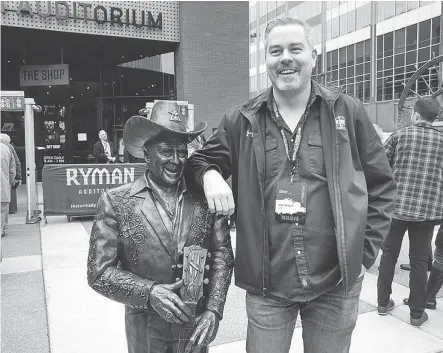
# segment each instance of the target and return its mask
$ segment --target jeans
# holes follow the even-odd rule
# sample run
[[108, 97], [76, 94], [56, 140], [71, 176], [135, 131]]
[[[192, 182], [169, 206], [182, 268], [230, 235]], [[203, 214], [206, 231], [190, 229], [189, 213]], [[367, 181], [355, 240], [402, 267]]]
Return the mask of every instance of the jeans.
[[341, 282], [335, 288], [311, 301], [291, 303], [283, 302], [249, 293], [246, 294], [246, 305], [248, 320], [246, 351], [250, 353], [288, 353], [290, 348], [292, 338], [299, 311], [302, 319], [302, 334], [304, 346], [304, 353], [344, 353], [349, 352], [352, 333], [356, 323], [358, 315], [359, 298], [362, 286], [363, 276], [361, 276], [346, 295]]
[[403, 238], [406, 230], [408, 230], [410, 246], [409, 247], [409, 255], [411, 268], [409, 282], [410, 294], [409, 298], [410, 316], [416, 319], [422, 316], [425, 308], [426, 296], [426, 290], [429, 244], [432, 238], [434, 225], [426, 222], [410, 222], [393, 219], [390, 230], [382, 247], [382, 252], [377, 286], [378, 288], [378, 305], [387, 306], [392, 290], [392, 283], [396, 265], [401, 248]]

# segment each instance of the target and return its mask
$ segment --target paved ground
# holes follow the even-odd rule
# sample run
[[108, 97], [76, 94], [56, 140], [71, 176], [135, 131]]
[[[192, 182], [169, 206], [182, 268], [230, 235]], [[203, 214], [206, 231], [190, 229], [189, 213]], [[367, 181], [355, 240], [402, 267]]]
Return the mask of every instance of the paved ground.
[[[120, 353], [126, 351], [124, 329], [123, 306], [98, 295], [86, 285], [86, 263], [89, 235], [92, 223], [91, 219], [74, 219], [71, 223], [63, 216], [48, 217], [48, 224], [25, 225], [25, 187], [19, 190], [19, 213], [11, 217], [8, 237], [2, 239], [3, 256], [1, 282], [2, 305], [1, 312], [1, 351], [5, 353], [78, 353], [90, 352], [99, 353]], [[443, 352], [443, 298], [438, 299], [438, 311], [428, 311], [431, 320], [420, 328], [414, 328], [408, 324], [409, 316], [408, 308], [401, 303], [402, 298], [408, 295], [408, 273], [396, 269], [393, 297], [398, 306], [385, 318], [376, 314], [376, 295], [377, 263], [365, 276], [359, 310], [360, 314], [353, 337], [351, 349], [352, 353], [378, 352], [425, 353]], [[246, 320], [244, 291], [232, 285], [229, 291], [224, 317], [217, 337], [209, 350], [213, 353], [236, 353], [245, 351]], [[300, 322], [298, 322], [290, 352], [303, 352]], [[399, 263], [408, 263], [408, 249], [406, 241], [403, 245]], [[103, 340], [102, 332], [106, 332], [107, 339]]]

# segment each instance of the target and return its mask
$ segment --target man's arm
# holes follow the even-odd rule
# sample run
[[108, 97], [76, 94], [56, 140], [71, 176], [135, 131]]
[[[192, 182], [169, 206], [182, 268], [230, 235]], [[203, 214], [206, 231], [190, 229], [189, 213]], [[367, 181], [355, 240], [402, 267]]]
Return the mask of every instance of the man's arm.
[[226, 113], [218, 128], [202, 148], [196, 151], [189, 157], [185, 172], [186, 184], [197, 190], [203, 190], [207, 199], [210, 211], [226, 215], [231, 215], [234, 211], [234, 203], [231, 189], [225, 181], [231, 174], [231, 144], [227, 117]]
[[21, 169], [21, 163], [17, 154], [13, 146], [11, 145], [9, 145], [9, 146], [14, 158], [16, 166], [16, 173], [15, 180], [22, 180]]
[[206, 308], [218, 314], [219, 318], [222, 319], [226, 297], [231, 280], [234, 263], [234, 259], [230, 235], [230, 231], [227, 217], [223, 216], [216, 216], [215, 220], [213, 234], [210, 240], [209, 250], [211, 254], [211, 260], [209, 276], [208, 293], [208, 297], [206, 303]]
[[108, 194], [106, 191], [100, 197], [98, 204], [98, 209], [94, 221], [91, 235], [87, 266], [87, 272], [88, 284], [97, 292], [113, 300], [120, 302], [133, 308], [144, 309], [148, 309], [148, 303], [149, 295], [154, 284], [154, 282], [118, 268], [118, 222]]
[[389, 137], [385, 142], [384, 146], [386, 155], [389, 163], [391, 167], [393, 166], [393, 162], [396, 149], [397, 141], [398, 137], [396, 133], [394, 133], [389, 136]]
[[[12, 185], [14, 181], [16, 174], [16, 166], [14, 157], [11, 151], [10, 155], [9, 168], [9, 181], [10, 185]], [[4, 148], [8, 148], [8, 146], [3, 146]]]
[[363, 253], [363, 265], [368, 269], [372, 266], [375, 261], [380, 248], [389, 231], [390, 226], [393, 214], [396, 195], [396, 187], [391, 169], [385, 151], [369, 117], [362, 104], [358, 101], [355, 123], [355, 130], [359, 154], [367, 185], [368, 199], [368, 211]]

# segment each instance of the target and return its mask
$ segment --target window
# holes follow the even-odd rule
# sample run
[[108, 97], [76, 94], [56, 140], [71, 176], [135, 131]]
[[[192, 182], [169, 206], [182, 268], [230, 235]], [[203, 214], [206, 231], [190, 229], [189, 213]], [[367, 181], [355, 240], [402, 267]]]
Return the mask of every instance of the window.
[[332, 50], [332, 69], [335, 70], [338, 68], [338, 50], [334, 50], [333, 52]]
[[381, 35], [377, 37], [377, 58], [382, 58], [383, 56], [383, 35]]
[[365, 27], [371, 24], [371, 5], [370, 3], [356, 9], [356, 17], [357, 19], [355, 29], [357, 30]]
[[355, 31], [355, 10], [351, 10], [347, 15], [347, 19], [348, 25], [347, 33]]
[[393, 17], [395, 13], [395, 2], [393, 1], [387, 1], [385, 2], [378, 2], [376, 3], [377, 9], [377, 21], [380, 22], [386, 19]]
[[384, 56], [386, 56], [393, 55], [393, 32], [391, 32], [384, 35]]
[[396, 30], [395, 33], [395, 53], [404, 53], [405, 49], [405, 28], [401, 28], [403, 29]]
[[431, 20], [425, 20], [427, 21], [420, 22], [419, 25], [419, 48], [421, 48], [426, 47], [430, 45], [431, 31]]
[[405, 1], [395, 1], [395, 14], [398, 15], [407, 11], [407, 2]]
[[408, 26], [406, 29], [406, 49], [407, 51], [412, 50], [417, 48], [417, 26], [415, 23], [414, 25]]
[[365, 61], [370, 61], [371, 59], [371, 53], [370, 40], [367, 40], [364, 42], [365, 46]]
[[346, 47], [344, 47], [339, 49], [339, 64], [340, 68], [342, 68], [346, 66]]
[[347, 59], [347, 66], [354, 65], [354, 49], [354, 45], [350, 45], [346, 47]]
[[418, 1], [407, 1], [407, 10], [409, 11], [414, 9], [418, 7]]
[[360, 42], [355, 45], [356, 47], [356, 64], [361, 63], [363, 62], [363, 58], [364, 44], [363, 42]]
[[440, 18], [438, 17], [436, 17], [432, 19], [432, 23], [431, 32], [432, 42], [430, 42], [434, 45], [435, 44], [439, 44], [440, 42]]
[[256, 90], [257, 80], [257, 76], [251, 76], [250, 79], [250, 92], [254, 92]]
[[340, 36], [344, 35], [348, 33], [347, 22], [347, 15], [345, 14], [346, 15], [339, 16], [339, 20], [340, 30], [339, 32]]
[[259, 77], [260, 81], [260, 82], [259, 86], [260, 90], [265, 89], [268, 87], [267, 84], [267, 73], [261, 73]]
[[339, 17], [335, 17], [337, 18], [332, 19], [331, 24], [331, 37], [332, 39], [338, 37], [340, 32], [339, 21]]

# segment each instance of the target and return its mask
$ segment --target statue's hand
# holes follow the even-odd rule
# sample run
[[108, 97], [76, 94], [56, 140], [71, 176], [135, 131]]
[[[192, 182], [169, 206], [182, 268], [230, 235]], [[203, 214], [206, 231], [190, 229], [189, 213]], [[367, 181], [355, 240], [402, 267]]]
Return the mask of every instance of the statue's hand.
[[152, 287], [149, 297], [150, 306], [166, 321], [180, 325], [189, 322], [189, 318], [192, 314], [190, 310], [174, 291], [178, 290], [183, 284], [183, 279], [173, 284], [157, 284]]
[[208, 204], [209, 209], [211, 213], [215, 213], [219, 215], [228, 215], [230, 216], [234, 213], [235, 207], [232, 191], [229, 186], [218, 171], [212, 169], [205, 172], [203, 179], [203, 187], [204, 191]]
[[207, 310], [197, 317], [195, 322], [196, 326], [192, 335], [185, 349], [185, 353], [198, 352], [204, 347], [210, 344], [214, 339], [217, 333], [219, 325], [219, 318], [213, 311]]

